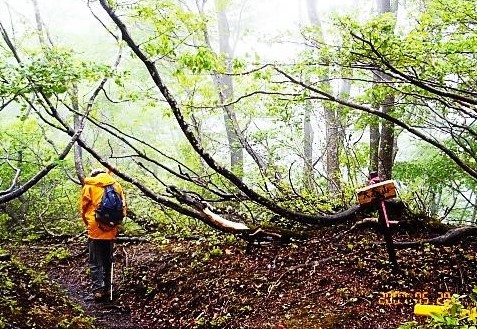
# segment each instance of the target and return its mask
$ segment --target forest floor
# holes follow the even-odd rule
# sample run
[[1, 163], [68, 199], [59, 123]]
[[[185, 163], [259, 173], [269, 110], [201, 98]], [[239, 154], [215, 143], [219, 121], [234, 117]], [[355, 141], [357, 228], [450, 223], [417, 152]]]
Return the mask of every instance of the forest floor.
[[[477, 238], [467, 238], [455, 246], [438, 247], [423, 245], [417, 249], [397, 250], [400, 272], [391, 271], [381, 235], [371, 230], [357, 230], [344, 234], [345, 226], [321, 229], [313, 239], [281, 245], [271, 244], [254, 247], [248, 254], [243, 243], [214, 243], [206, 240], [188, 241], [184, 240], [138, 243], [119, 243], [115, 245], [114, 282], [114, 301], [110, 303], [99, 303], [84, 301], [88, 291], [86, 240], [76, 240], [67, 242], [27, 245], [8, 249], [15, 257], [38, 273], [43, 270], [48, 277], [62, 287], [71, 300], [85, 311], [74, 319], [88, 316], [95, 319], [70, 321], [68, 328], [133, 328], [274, 328], [312, 328], [331, 329], [335, 328], [376, 329], [395, 328], [409, 320], [425, 321], [412, 315], [414, 303], [441, 303], [452, 294], [467, 294], [477, 285]], [[422, 238], [424, 233], [400, 231], [394, 234], [395, 241], [406, 241]], [[3, 328], [23, 328], [18, 319]], [[39, 294], [18, 299], [31, 303]], [[436, 236], [441, 232], [425, 233], [425, 236]]]

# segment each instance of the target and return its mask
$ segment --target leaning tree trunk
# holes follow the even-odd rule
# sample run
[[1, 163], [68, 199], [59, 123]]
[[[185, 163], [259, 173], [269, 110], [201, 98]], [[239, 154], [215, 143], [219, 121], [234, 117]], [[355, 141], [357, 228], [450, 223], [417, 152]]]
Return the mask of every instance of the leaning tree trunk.
[[[179, 126], [185, 137], [194, 150], [207, 164], [211, 169], [234, 185], [243, 193], [243, 197], [247, 197], [252, 201], [266, 208], [272, 212], [282, 217], [301, 223], [315, 225], [325, 225], [331, 222], [344, 221], [356, 218], [356, 213], [362, 208], [358, 205], [354, 206], [343, 212], [326, 216], [314, 215], [306, 213], [299, 213], [287, 207], [283, 207], [272, 200], [260, 194], [253, 189], [231, 171], [217, 163], [215, 160], [200, 144], [192, 130], [190, 125], [185, 119], [181, 109], [178, 103], [165, 83], [155, 64], [141, 49], [139, 45], [135, 42], [126, 26], [116, 13], [109, 5], [108, 0], [99, 0], [101, 6], [116, 25], [120, 29], [123, 40], [147, 69], [150, 77], [168, 104]], [[95, 156], [98, 161], [120, 177], [134, 184], [135, 182], [119, 171], [103, 160]], [[173, 209], [178, 209], [177, 205], [167, 201], [161, 198], [159, 202]], [[147, 194], [154, 200], [158, 200], [157, 194]], [[85, 150], [86, 144], [82, 143], [80, 144]], [[72, 129], [68, 129], [68, 134], [72, 133]], [[140, 187], [141, 191], [145, 192], [144, 187]], [[87, 151], [91, 154], [92, 150]]]

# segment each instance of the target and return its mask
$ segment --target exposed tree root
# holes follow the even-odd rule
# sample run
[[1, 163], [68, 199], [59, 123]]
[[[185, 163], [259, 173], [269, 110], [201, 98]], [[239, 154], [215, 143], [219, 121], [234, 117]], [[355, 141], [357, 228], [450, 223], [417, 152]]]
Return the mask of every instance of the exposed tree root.
[[9, 261], [11, 258], [11, 254], [0, 254], [0, 261]]
[[412, 248], [418, 247], [424, 244], [441, 245], [452, 245], [466, 237], [473, 236], [477, 236], [477, 227], [473, 226], [466, 226], [462, 227], [451, 229], [444, 234], [430, 239], [426, 239], [417, 241], [399, 242], [394, 242], [394, 246], [399, 249]]

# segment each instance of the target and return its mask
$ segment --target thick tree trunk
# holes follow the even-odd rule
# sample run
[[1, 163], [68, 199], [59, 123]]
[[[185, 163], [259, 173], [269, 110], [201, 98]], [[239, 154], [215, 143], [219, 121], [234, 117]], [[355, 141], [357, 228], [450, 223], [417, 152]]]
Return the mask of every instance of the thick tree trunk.
[[[385, 120], [382, 124], [380, 140], [379, 157], [380, 160], [378, 170], [379, 177], [384, 180], [392, 179], [392, 171], [394, 160], [394, 124], [393, 124]], [[385, 101], [382, 105], [382, 113], [389, 114], [394, 102], [394, 96], [388, 96]]]

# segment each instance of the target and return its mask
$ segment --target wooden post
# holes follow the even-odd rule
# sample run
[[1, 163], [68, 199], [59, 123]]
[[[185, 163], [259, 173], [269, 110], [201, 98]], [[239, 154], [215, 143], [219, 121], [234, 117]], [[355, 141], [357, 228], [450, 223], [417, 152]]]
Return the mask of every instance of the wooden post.
[[368, 204], [373, 204], [378, 206], [378, 218], [383, 234], [390, 262], [392, 266], [393, 270], [399, 270], [395, 250], [389, 225], [389, 221], [388, 214], [386, 209], [385, 200], [396, 196], [396, 189], [393, 181], [391, 180], [380, 182], [378, 177], [374, 177], [370, 182], [371, 184], [363, 188], [357, 190], [358, 202], [363, 205]]
[[392, 235], [390, 229], [388, 216], [384, 200], [380, 201], [380, 207], [378, 210], [378, 221], [381, 225], [382, 230], [386, 247], [388, 254], [389, 260], [394, 270], [399, 270], [396, 255], [395, 249], [393, 243]]

